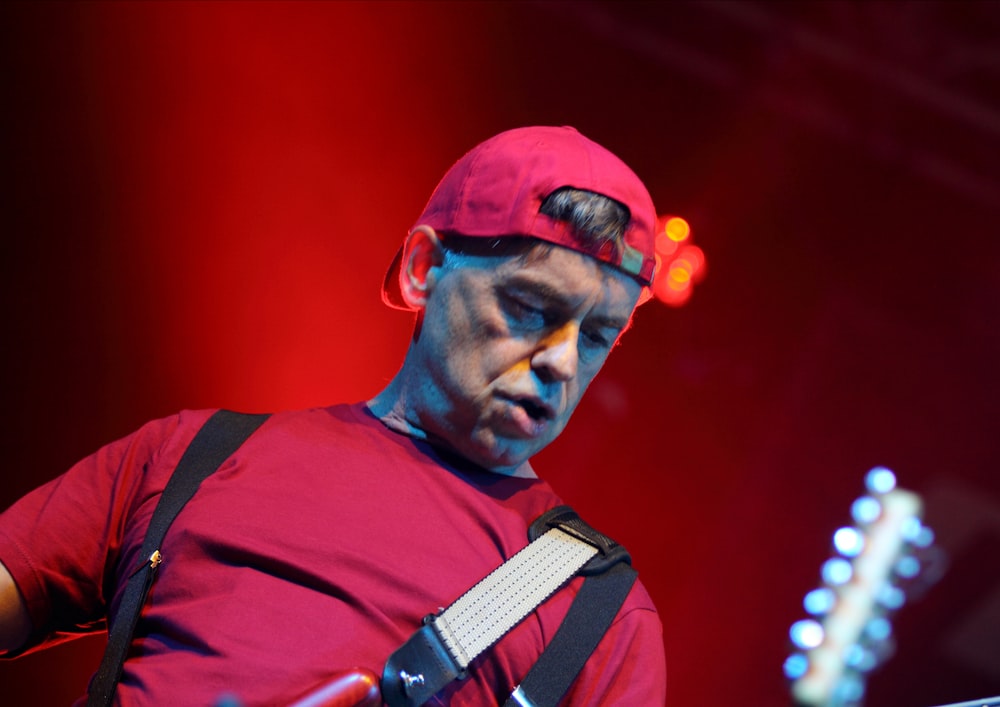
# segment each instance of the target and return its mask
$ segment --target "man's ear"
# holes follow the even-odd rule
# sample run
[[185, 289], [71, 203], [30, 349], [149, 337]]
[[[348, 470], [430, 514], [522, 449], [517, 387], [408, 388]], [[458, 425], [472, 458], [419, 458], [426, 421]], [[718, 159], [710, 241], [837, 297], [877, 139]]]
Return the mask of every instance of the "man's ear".
[[410, 232], [404, 243], [400, 269], [400, 289], [403, 300], [410, 307], [418, 310], [424, 308], [434, 281], [431, 270], [443, 263], [444, 255], [440, 239], [435, 230], [428, 225], [419, 225]]

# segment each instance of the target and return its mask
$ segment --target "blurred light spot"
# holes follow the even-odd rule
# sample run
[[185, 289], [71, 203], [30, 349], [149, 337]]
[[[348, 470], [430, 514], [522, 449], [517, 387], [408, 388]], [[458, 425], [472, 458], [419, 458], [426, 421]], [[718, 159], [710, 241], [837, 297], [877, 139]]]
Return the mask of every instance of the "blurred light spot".
[[888, 610], [893, 611], [902, 607], [905, 603], [906, 596], [902, 589], [890, 583], [887, 583], [878, 590], [876, 599], [879, 604]]
[[887, 618], [883, 617], [879, 617], [870, 621], [865, 628], [865, 634], [874, 641], [886, 641], [892, 633], [891, 624]]
[[853, 570], [850, 562], [842, 558], [831, 558], [823, 564], [821, 572], [823, 578], [826, 583], [835, 586], [839, 586], [848, 583], [851, 579], [853, 574]]
[[798, 647], [806, 650], [818, 647], [824, 641], [824, 631], [822, 625], [817, 621], [810, 619], [804, 619], [794, 623], [791, 627], [789, 634], [792, 642]]
[[811, 591], [805, 595], [803, 602], [804, 607], [807, 613], [814, 615], [820, 615], [828, 613], [833, 607], [836, 601], [834, 592], [828, 588], [819, 588]]
[[849, 667], [860, 670], [865, 665], [872, 661], [873, 657], [869, 651], [859, 644], [855, 643], [845, 650], [844, 655], [844, 663]]
[[679, 246], [677, 242], [670, 239], [666, 232], [662, 230], [657, 233], [655, 244], [655, 253], [662, 259], [666, 259], [673, 255], [678, 250]]
[[925, 548], [929, 547], [933, 544], [935, 535], [932, 529], [921, 524], [920, 528], [913, 538], [906, 538], [916, 546], [921, 548]]
[[862, 679], [855, 675], [845, 676], [839, 683], [837, 683], [832, 692], [831, 701], [827, 704], [844, 705], [854, 705], [859, 704], [864, 695], [865, 689], [864, 683]]
[[664, 231], [668, 238], [673, 241], [678, 243], [686, 240], [690, 235], [691, 229], [687, 221], [683, 218], [674, 216], [667, 218], [664, 227]]
[[869, 524], [878, 519], [882, 511], [882, 507], [880, 502], [871, 496], [865, 496], [857, 499], [852, 505], [851, 514], [855, 521], [860, 524]]
[[690, 262], [683, 258], [677, 258], [670, 266], [668, 276], [671, 285], [679, 289], [686, 287], [692, 277], [693, 268]]
[[840, 554], [846, 557], [855, 557], [859, 555], [864, 548], [865, 543], [863, 535], [856, 529], [852, 527], [842, 527], [835, 532], [833, 538], [834, 546]]
[[919, 518], [914, 517], [910, 517], [905, 519], [900, 529], [900, 533], [903, 539], [909, 542], [912, 542], [920, 537], [923, 525]]
[[919, 560], [911, 555], [902, 557], [896, 564], [895, 569], [896, 574], [905, 579], [911, 579], [915, 577], [919, 574], [921, 567]]
[[883, 494], [893, 490], [896, 485], [896, 479], [894, 473], [886, 467], [878, 466], [871, 469], [866, 476], [865, 482], [867, 487], [871, 492]]
[[704, 253], [701, 249], [691, 243], [692, 237], [691, 227], [685, 219], [677, 216], [659, 216], [655, 245], [656, 271], [651, 289], [654, 297], [668, 305], [678, 307], [685, 303], [691, 296], [693, 286], [704, 278], [706, 261]]
[[809, 662], [807, 657], [801, 653], [795, 653], [788, 657], [784, 663], [784, 673], [787, 678], [791, 680], [796, 680], [805, 675], [809, 667]]

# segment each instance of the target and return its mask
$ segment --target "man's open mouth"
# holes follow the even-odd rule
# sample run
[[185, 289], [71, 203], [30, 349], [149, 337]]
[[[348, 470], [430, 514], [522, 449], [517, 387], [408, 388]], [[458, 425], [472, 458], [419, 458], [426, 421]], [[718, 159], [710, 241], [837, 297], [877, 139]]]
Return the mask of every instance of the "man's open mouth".
[[551, 409], [533, 400], [524, 398], [516, 401], [527, 413], [534, 421], [547, 421], [553, 417]]

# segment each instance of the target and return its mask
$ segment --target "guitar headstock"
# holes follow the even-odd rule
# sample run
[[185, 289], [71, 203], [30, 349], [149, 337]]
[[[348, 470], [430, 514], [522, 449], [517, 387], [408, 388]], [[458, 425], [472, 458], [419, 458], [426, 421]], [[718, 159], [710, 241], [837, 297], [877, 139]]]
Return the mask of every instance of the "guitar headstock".
[[866, 494], [857, 499], [851, 506], [852, 524], [838, 529], [833, 536], [833, 555], [821, 565], [822, 585], [806, 594], [803, 604], [809, 617], [796, 622], [791, 627], [790, 636], [794, 651], [785, 662], [784, 669], [795, 703], [804, 707], [849, 707], [863, 704], [868, 674], [891, 656], [895, 647], [891, 622], [893, 616], [907, 601], [909, 588], [914, 586], [929, 559], [935, 534], [922, 523], [923, 501], [917, 494], [896, 487], [895, 474], [883, 467], [875, 467], [865, 477]]

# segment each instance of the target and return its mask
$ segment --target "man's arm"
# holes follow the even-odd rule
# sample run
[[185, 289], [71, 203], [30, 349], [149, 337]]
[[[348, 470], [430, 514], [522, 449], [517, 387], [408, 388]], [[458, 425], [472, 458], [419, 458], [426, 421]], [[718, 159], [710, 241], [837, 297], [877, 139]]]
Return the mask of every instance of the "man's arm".
[[6, 567], [0, 561], [0, 651], [14, 650], [19, 648], [23, 645], [31, 630], [30, 619], [25, 604], [13, 579]]

